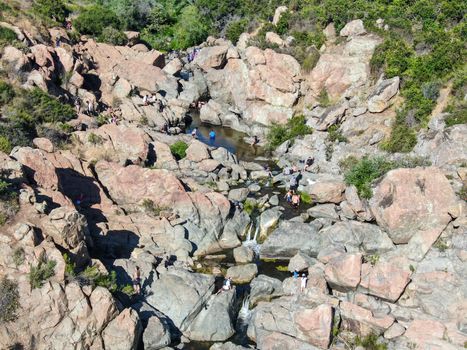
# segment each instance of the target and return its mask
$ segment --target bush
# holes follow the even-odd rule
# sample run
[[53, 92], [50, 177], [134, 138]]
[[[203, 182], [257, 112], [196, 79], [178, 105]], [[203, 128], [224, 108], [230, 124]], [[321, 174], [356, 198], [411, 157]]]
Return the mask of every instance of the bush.
[[323, 107], [327, 107], [331, 105], [331, 101], [328, 94], [327, 90], [324, 87], [320, 92], [319, 96], [318, 97], [318, 101], [319, 105]]
[[101, 35], [106, 27], [111, 27], [119, 29], [121, 28], [121, 23], [119, 19], [116, 14], [107, 8], [100, 6], [93, 6], [82, 11], [75, 21], [74, 24], [75, 27], [80, 33], [85, 34], [97, 36]]
[[110, 274], [104, 274], [100, 272], [96, 266], [88, 266], [84, 271], [80, 273], [77, 277], [80, 282], [88, 285], [104, 287], [113, 293], [118, 290], [116, 272], [111, 270]]
[[127, 39], [126, 35], [122, 31], [109, 26], [109, 27], [104, 28], [100, 36], [99, 37], [99, 41], [100, 41], [114, 45], [122, 46], [126, 44], [127, 43]]
[[381, 149], [382, 149], [388, 152], [395, 153], [399, 152], [406, 153], [410, 152], [413, 149], [417, 142], [416, 132], [406, 124], [402, 116], [398, 116], [392, 128], [389, 138], [385, 140], [381, 143]]
[[376, 48], [370, 63], [371, 65], [372, 72], [377, 73], [383, 71], [386, 77], [390, 78], [403, 75], [409, 67], [410, 60], [414, 53], [412, 49], [408, 45], [402, 38], [395, 36], [391, 36]]
[[186, 151], [188, 147], [188, 146], [185, 142], [181, 141], [178, 141], [176, 142], [170, 146], [170, 149], [173, 156], [178, 160], [182, 159], [186, 157]]
[[236, 44], [241, 34], [246, 31], [248, 23], [246, 19], [243, 19], [235, 21], [229, 23], [226, 29], [226, 38], [232, 42], [234, 44]]
[[21, 247], [18, 248], [14, 250], [12, 258], [14, 263], [17, 267], [23, 264], [25, 259], [25, 253], [23, 248]]
[[64, 4], [61, 0], [35, 0], [33, 6], [33, 10], [43, 18], [53, 19], [55, 22], [62, 23], [65, 21], [68, 12]]
[[276, 148], [284, 142], [288, 140], [292, 140], [299, 136], [301, 136], [312, 133], [312, 128], [308, 127], [306, 123], [305, 117], [302, 115], [289, 119], [286, 125], [273, 124], [270, 128], [267, 135], [268, 148], [272, 149]]
[[[0, 107], [8, 103], [14, 98], [15, 94], [13, 87], [9, 84], [3, 81], [0, 81]], [[4, 27], [0, 27], [0, 36], [1, 34], [1, 28], [3, 28]], [[0, 46], [1, 48], [1, 43]]]
[[133, 286], [129, 284], [126, 285], [121, 288], [121, 292], [129, 296], [132, 296], [135, 292]]
[[244, 202], [243, 205], [243, 209], [248, 215], [252, 215], [255, 210], [257, 207], [256, 202], [252, 200], [247, 198]]
[[12, 30], [11, 29], [0, 26], [0, 49], [8, 45], [10, 45], [14, 42], [16, 42], [17, 38], [16, 33]]
[[291, 19], [291, 13], [288, 11], [287, 11], [283, 13], [282, 14], [277, 24], [275, 29], [276, 33], [280, 35], [284, 35], [288, 32], [289, 28], [289, 23]]
[[173, 50], [182, 50], [195, 45], [205, 40], [208, 34], [208, 28], [204, 21], [204, 19], [196, 6], [190, 4], [183, 9], [177, 24], [174, 28], [173, 34], [173, 38], [170, 45]]
[[0, 135], [0, 151], [5, 153], [8, 154], [11, 152], [12, 148], [12, 146], [9, 140], [9, 139], [4, 136]]
[[19, 301], [19, 297], [18, 286], [16, 282], [10, 280], [5, 277], [4, 276], [0, 282], [0, 324], [13, 321], [17, 318], [16, 312], [20, 305]]
[[331, 142], [336, 142], [334, 141], [343, 142], [347, 142], [347, 138], [343, 136], [339, 129], [339, 126], [337, 125], [333, 125], [328, 128], [328, 140]]
[[76, 271], [75, 273], [76, 268], [76, 264], [72, 261], [68, 254], [64, 253], [63, 256], [65, 263], [65, 277], [68, 279], [70, 279], [76, 276]]
[[304, 59], [302, 65], [302, 69], [307, 73], [312, 71], [312, 70], [316, 65], [320, 57], [320, 54], [318, 50], [314, 49], [313, 49], [309, 55]]
[[94, 146], [103, 144], [104, 140], [102, 137], [92, 132], [88, 135], [88, 142], [90, 142]]
[[378, 335], [371, 333], [362, 339], [358, 337], [356, 339], [356, 345], [361, 346], [366, 350], [387, 350], [387, 345], [382, 343], [378, 343]]
[[37, 266], [30, 266], [29, 279], [30, 284], [32, 289], [41, 288], [45, 281], [54, 275], [55, 271], [56, 261], [52, 260], [48, 260], [44, 254], [39, 257], [39, 261]]
[[449, 114], [445, 119], [446, 127], [450, 127], [457, 124], [466, 124], [467, 122], [467, 106], [466, 102], [456, 106], [452, 105], [448, 106], [447, 110], [446, 110]]
[[364, 157], [350, 168], [345, 174], [345, 182], [349, 185], [354, 185], [357, 189], [359, 195], [363, 198], [369, 199], [372, 195], [371, 185], [374, 181], [382, 176], [390, 170], [394, 168], [394, 163], [379, 157], [373, 158]]
[[313, 202], [312, 198], [310, 194], [306, 192], [301, 192], [299, 193], [301, 201], [302, 202], [306, 204], [312, 204]]
[[165, 210], [168, 208], [158, 206], [150, 199], [144, 199], [142, 203], [143, 210], [149, 215], [152, 216], [156, 216], [156, 217], [160, 215], [161, 211]]

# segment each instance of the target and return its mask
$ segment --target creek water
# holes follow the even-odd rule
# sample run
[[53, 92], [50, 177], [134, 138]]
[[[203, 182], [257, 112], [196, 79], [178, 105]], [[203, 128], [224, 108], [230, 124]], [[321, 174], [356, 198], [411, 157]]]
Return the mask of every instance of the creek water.
[[[230, 128], [210, 124], [202, 122], [199, 115], [199, 111], [192, 109], [190, 112], [190, 116], [186, 123], [186, 133], [190, 135], [194, 128], [198, 128], [197, 132], [198, 140], [210, 146], [219, 147], [224, 147], [230, 152], [236, 155], [238, 160], [253, 161], [257, 158], [267, 156], [265, 149], [257, 146], [253, 146], [249, 144], [244, 140], [248, 135]], [[209, 138], [209, 134], [213, 130], [217, 136], [213, 139]]]

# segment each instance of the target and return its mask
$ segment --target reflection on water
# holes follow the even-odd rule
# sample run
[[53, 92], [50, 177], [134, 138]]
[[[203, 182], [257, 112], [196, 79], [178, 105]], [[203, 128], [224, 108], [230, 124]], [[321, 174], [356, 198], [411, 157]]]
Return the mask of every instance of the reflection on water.
[[[197, 110], [190, 110], [191, 119], [191, 123], [187, 123], [186, 133], [190, 135], [194, 128], [198, 128], [197, 136], [200, 141], [210, 146], [226, 148], [229, 152], [236, 154], [238, 160], [252, 161], [257, 157], [266, 155], [264, 149], [260, 147], [251, 145], [244, 141], [244, 138], [248, 136], [248, 135], [230, 128], [208, 124], [201, 121]], [[208, 134], [212, 131], [214, 131], [216, 135], [215, 139], [211, 139]]]

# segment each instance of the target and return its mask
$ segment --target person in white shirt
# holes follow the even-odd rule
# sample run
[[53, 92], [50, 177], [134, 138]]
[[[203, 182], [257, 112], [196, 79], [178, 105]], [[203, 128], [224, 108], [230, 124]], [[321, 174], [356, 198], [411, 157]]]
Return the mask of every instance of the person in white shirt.
[[307, 278], [305, 274], [302, 274], [301, 280], [301, 284], [300, 291], [303, 292], [304, 292], [305, 289], [307, 284]]

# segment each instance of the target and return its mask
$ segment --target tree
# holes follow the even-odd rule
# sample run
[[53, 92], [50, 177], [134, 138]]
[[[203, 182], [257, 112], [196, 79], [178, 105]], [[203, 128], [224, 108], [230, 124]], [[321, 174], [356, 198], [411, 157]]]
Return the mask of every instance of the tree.
[[207, 36], [208, 32], [208, 28], [203, 19], [198, 9], [195, 6], [191, 5], [185, 7], [182, 12], [176, 27], [175, 27], [173, 40], [171, 46], [174, 49], [184, 49], [202, 42]]

